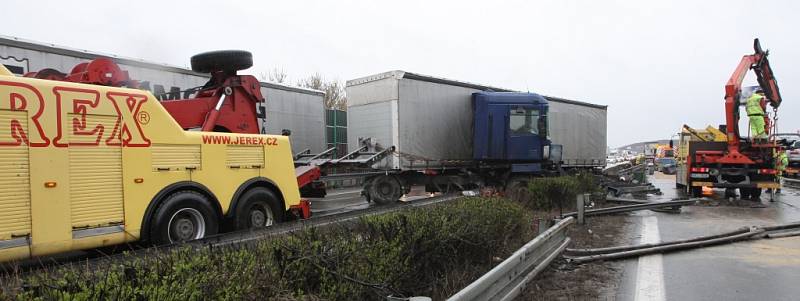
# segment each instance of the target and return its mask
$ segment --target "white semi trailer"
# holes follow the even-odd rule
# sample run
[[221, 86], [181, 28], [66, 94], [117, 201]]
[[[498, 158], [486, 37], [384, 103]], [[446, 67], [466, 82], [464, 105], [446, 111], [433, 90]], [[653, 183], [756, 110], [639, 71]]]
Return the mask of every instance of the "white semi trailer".
[[[473, 128], [472, 93], [484, 91], [503, 92], [518, 92], [513, 90], [447, 79], [403, 71], [390, 71], [347, 81], [346, 88], [348, 99], [348, 143], [351, 147], [359, 145], [363, 139], [369, 138], [371, 143], [395, 147], [396, 152], [403, 155], [393, 157], [383, 163], [394, 169], [412, 168], [473, 159]], [[588, 103], [543, 95], [549, 104], [548, 120], [549, 126], [549, 138], [553, 144], [563, 145], [561, 166], [565, 168], [588, 168], [605, 166], [607, 145], [607, 106]]]

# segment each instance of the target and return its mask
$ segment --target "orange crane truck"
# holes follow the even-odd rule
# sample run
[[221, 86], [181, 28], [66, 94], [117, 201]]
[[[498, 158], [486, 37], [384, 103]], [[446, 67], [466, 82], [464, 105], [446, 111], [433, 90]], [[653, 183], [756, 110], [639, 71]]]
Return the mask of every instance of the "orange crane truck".
[[704, 187], [725, 188], [728, 195], [734, 195], [737, 188], [743, 199], [751, 198], [755, 200], [759, 199], [763, 189], [780, 188], [775, 161], [775, 154], [782, 149], [782, 145], [776, 141], [774, 133], [774, 119], [770, 120], [770, 114], [764, 115], [768, 139], [748, 139], [741, 134], [738, 127], [740, 116], [742, 82], [748, 70], [753, 70], [757, 78], [759, 86], [766, 94], [760, 105], [765, 112], [767, 104], [773, 108], [775, 117], [782, 100], [777, 83], [768, 60], [768, 52], [762, 49], [758, 39], [754, 39], [754, 54], [744, 56], [725, 86], [725, 109], [726, 123], [719, 128], [726, 136], [726, 141], [717, 141], [705, 139], [682, 139], [680, 148], [685, 158], [679, 159], [677, 186], [683, 187], [693, 196], [700, 196]]

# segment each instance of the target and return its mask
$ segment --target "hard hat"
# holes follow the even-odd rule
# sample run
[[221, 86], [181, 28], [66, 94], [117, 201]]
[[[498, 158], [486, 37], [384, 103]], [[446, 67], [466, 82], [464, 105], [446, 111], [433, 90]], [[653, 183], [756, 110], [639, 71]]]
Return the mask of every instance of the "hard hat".
[[755, 89], [753, 93], [764, 93], [764, 90], [761, 88], [759, 87]]

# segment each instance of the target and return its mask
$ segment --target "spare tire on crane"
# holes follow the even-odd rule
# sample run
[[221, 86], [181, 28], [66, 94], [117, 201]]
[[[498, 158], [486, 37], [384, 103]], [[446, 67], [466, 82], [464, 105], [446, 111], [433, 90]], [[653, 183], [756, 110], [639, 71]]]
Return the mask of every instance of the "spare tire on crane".
[[194, 72], [211, 73], [217, 71], [223, 71], [231, 73], [236, 71], [248, 69], [253, 65], [252, 53], [242, 50], [220, 50], [218, 51], [212, 51], [198, 54], [191, 57], [191, 67]]

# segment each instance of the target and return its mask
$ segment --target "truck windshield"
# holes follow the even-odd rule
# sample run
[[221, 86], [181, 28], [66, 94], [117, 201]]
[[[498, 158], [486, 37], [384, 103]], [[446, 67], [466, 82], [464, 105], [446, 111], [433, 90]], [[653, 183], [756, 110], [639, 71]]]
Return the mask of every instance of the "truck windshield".
[[546, 133], [546, 116], [540, 116], [538, 109], [528, 108], [516, 108], [510, 110], [509, 129], [512, 134], [531, 134], [536, 135], [540, 133]]

